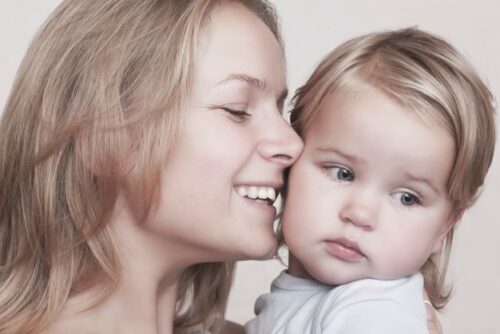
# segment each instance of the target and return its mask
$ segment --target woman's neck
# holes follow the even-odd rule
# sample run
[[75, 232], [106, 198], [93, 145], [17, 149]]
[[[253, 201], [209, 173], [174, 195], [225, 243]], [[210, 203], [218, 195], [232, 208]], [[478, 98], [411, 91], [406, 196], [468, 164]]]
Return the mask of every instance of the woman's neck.
[[70, 333], [119, 333], [172, 334], [177, 295], [177, 281], [181, 273], [191, 264], [184, 259], [180, 262], [178, 254], [181, 251], [175, 243], [171, 243], [149, 231], [132, 219], [128, 211], [124, 209], [118, 211], [109, 225], [120, 261], [121, 271], [119, 284], [111, 295], [99, 304], [89, 308], [96, 300], [96, 291], [87, 291], [69, 299], [61, 315], [45, 333], [49, 334]]
[[60, 316], [45, 333], [49, 334], [70, 333], [90, 333], [94, 334], [109, 333], [126, 334], [130, 333], [159, 334], [172, 334], [176, 302], [176, 293], [177, 287], [175, 282], [156, 287], [144, 279], [129, 279], [122, 277], [121, 283], [111, 295], [101, 303], [90, 308], [87, 308], [96, 301], [96, 294], [91, 291], [85, 292], [69, 299]]

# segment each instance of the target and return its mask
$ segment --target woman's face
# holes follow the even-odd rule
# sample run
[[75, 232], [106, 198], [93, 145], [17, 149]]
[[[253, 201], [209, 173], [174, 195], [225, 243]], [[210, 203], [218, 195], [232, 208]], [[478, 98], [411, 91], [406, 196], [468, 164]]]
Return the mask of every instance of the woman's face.
[[269, 258], [275, 252], [276, 244], [272, 226], [277, 211], [272, 205], [275, 195], [283, 186], [283, 171], [295, 161], [302, 149], [302, 142], [282, 117], [282, 109], [286, 92], [286, 79], [284, 55], [274, 36], [261, 20], [246, 8], [238, 4], [225, 3], [215, 8], [207, 25], [203, 30], [195, 64], [193, 81], [188, 110], [184, 111], [179, 136], [162, 177], [160, 204], [145, 226], [177, 245], [180, 256], [192, 257], [195, 261], [214, 261]]

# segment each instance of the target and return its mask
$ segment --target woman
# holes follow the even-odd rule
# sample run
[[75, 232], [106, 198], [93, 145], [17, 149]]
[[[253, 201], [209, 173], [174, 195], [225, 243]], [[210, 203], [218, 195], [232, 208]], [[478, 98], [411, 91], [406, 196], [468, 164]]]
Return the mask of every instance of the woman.
[[0, 333], [187, 333], [208, 330], [219, 332], [233, 273], [233, 261], [245, 259], [265, 259], [272, 256], [276, 247], [272, 226], [276, 210], [271, 205], [283, 184], [282, 172], [294, 162], [302, 149], [301, 141], [280, 115], [286, 92], [284, 57], [274, 13], [263, 0], [195, 0], [191, 1], [129, 0], [64, 0], [36, 36], [20, 68], [0, 124]]

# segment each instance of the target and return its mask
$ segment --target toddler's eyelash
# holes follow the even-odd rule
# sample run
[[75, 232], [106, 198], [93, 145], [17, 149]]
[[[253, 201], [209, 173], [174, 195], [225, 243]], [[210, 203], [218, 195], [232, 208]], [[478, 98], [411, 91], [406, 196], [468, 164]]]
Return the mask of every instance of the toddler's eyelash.
[[[354, 181], [355, 176], [353, 172], [348, 168], [341, 165], [326, 165], [321, 167], [323, 171], [327, 176], [328, 177], [337, 182], [350, 182]], [[350, 174], [350, 178], [349, 180], [339, 179], [338, 174], [334, 175], [335, 174], [331, 172], [334, 170], [337, 170], [337, 172], [341, 170], [345, 171]]]
[[[399, 193], [398, 200], [402, 206], [409, 209], [416, 206], [421, 206], [423, 205], [422, 201], [421, 196], [418, 195], [414, 193], [407, 191], [402, 191], [400, 192]], [[401, 202], [402, 196], [405, 194], [407, 194], [413, 197], [415, 202], [409, 205], [406, 205]]]

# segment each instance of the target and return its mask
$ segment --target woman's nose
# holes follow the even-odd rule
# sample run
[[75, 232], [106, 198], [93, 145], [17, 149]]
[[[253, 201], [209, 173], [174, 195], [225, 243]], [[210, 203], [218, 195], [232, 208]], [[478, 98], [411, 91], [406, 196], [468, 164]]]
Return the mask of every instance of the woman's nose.
[[296, 161], [303, 149], [303, 143], [301, 139], [286, 121], [278, 113], [277, 115], [279, 119], [274, 119], [272, 124], [268, 124], [266, 133], [259, 146], [259, 154], [267, 160], [272, 161], [281, 165], [285, 168], [291, 166]]

